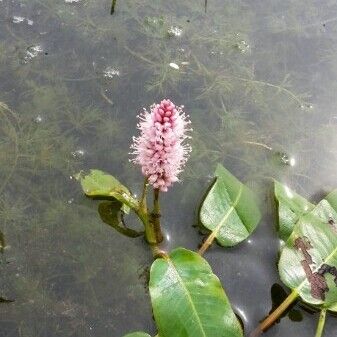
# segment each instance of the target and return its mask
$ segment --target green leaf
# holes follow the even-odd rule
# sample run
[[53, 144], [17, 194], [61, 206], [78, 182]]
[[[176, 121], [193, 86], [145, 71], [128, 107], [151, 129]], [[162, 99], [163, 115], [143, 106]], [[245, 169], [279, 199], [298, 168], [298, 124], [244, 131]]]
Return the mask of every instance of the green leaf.
[[200, 220], [203, 226], [212, 231], [220, 245], [225, 246], [233, 246], [245, 240], [255, 229], [261, 218], [260, 212], [256, 202], [256, 197], [251, 190], [245, 186], [235, 177], [220, 164], [216, 168], [215, 174], [217, 178], [208, 192], [200, 208]]
[[177, 248], [170, 255], [156, 260], [151, 267], [150, 278], [150, 292], [154, 315], [159, 333], [160, 337], [242, 337], [243, 333], [240, 324], [233, 311], [219, 280], [213, 273], [208, 263], [201, 256], [194, 252], [181, 248]]
[[138, 207], [138, 203], [136, 199], [132, 197], [130, 191], [115, 178], [112, 176], [104, 172], [99, 170], [94, 169], [90, 170], [89, 174], [85, 174], [82, 172], [76, 175], [76, 179], [80, 181], [82, 188], [84, 192], [88, 197], [92, 197], [96, 198], [105, 197], [115, 198], [127, 207], [122, 210], [128, 214], [128, 208], [136, 209]]
[[328, 194], [325, 198], [325, 200], [327, 200], [337, 213], [337, 189]]
[[285, 241], [288, 239], [296, 223], [302, 215], [312, 211], [315, 206], [308, 201], [304, 198], [293, 191], [287, 186], [275, 181], [274, 185], [275, 195], [276, 200], [278, 204], [278, 216], [279, 226], [278, 230], [280, 238]]
[[120, 233], [131, 238], [135, 238], [143, 235], [143, 232], [139, 232], [135, 230], [125, 227], [122, 221], [122, 217], [121, 210], [122, 204], [117, 201], [107, 201], [105, 202], [101, 202], [98, 207], [98, 211], [102, 221], [109, 225]]
[[296, 224], [293, 231], [281, 252], [279, 264], [279, 271], [282, 281], [290, 288], [297, 292], [304, 301], [310, 304], [333, 311], [337, 311], [337, 228], [336, 224], [337, 220], [337, 213], [327, 200], [322, 200], [312, 211], [301, 216], [299, 220]]
[[123, 337], [152, 337], [148, 334], [143, 332], [134, 332], [129, 334], [128, 334]]

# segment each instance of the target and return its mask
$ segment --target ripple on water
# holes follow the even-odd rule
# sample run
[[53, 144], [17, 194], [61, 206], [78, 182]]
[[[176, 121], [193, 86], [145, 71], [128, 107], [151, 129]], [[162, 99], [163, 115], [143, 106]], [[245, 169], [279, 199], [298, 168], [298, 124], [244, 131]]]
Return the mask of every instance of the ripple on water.
[[296, 165], [296, 160], [293, 156], [286, 154], [288, 153], [282, 152], [278, 152], [279, 157], [282, 164], [287, 165], [292, 167]]
[[83, 158], [85, 155], [85, 150], [81, 149], [78, 149], [74, 151], [70, 154], [74, 157], [72, 158], [78, 159]]

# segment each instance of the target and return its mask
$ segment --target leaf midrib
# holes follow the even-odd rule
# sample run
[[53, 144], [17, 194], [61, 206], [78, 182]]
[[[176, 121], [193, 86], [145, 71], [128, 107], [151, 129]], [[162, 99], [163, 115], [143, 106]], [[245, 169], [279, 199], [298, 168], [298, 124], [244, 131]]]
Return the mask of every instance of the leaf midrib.
[[[218, 233], [221, 228], [226, 222], [228, 218], [238, 204], [242, 194], [243, 188], [243, 184], [242, 186], [241, 184], [240, 189], [234, 202], [223, 218], [213, 231], [215, 237]], [[242, 220], [240, 219], [242, 223], [248, 232], [249, 232], [246, 227]]]
[[178, 280], [178, 281], [182, 288], [187, 298], [189, 303], [192, 308], [192, 311], [196, 317], [198, 324], [202, 333], [204, 337], [208, 337], [207, 336], [205, 332], [201, 321], [197, 311], [194, 303], [188, 289], [187, 289], [185, 285], [172, 260], [168, 257], [167, 260], [168, 263], [174, 271]]

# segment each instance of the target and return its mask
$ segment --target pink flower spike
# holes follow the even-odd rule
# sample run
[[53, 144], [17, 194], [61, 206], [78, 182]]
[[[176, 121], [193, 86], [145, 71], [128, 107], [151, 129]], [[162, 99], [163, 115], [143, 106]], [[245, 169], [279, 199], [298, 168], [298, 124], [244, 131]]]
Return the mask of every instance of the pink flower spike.
[[132, 154], [135, 156], [131, 161], [141, 166], [142, 172], [148, 179], [149, 183], [163, 192], [166, 192], [173, 182], [178, 181], [178, 176], [187, 161], [191, 148], [188, 144], [184, 144], [185, 138], [190, 138], [187, 134], [191, 129], [189, 126], [191, 123], [183, 111], [183, 106], [178, 107], [168, 99], [164, 99], [158, 104], [153, 104], [150, 109], [150, 113], [146, 110], [138, 116], [140, 120], [138, 127], [140, 131], [140, 136], [134, 138], [131, 147], [134, 150]]

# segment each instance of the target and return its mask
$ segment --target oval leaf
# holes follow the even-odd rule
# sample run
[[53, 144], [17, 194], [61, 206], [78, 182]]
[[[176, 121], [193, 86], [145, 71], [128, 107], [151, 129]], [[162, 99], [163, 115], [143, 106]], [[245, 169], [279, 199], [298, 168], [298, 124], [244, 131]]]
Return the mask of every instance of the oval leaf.
[[[129, 190], [116, 179], [112, 176], [104, 172], [99, 170], [94, 169], [90, 170], [89, 174], [85, 174], [82, 172], [76, 175], [76, 179], [80, 181], [83, 190], [85, 194], [89, 197], [97, 197], [95, 198], [106, 197], [115, 198], [123, 204], [131, 208], [135, 209], [139, 206], [137, 200], [133, 198]], [[122, 209], [126, 212], [127, 212], [127, 209]]]
[[123, 337], [152, 337], [148, 334], [143, 332], [134, 332], [129, 334], [128, 334]]
[[337, 190], [335, 190], [333, 191], [326, 196], [325, 198], [334, 209], [337, 213]]
[[296, 224], [292, 233], [281, 252], [279, 264], [279, 271], [281, 279], [287, 286], [296, 291], [305, 302], [333, 311], [337, 311], [337, 228], [336, 224], [337, 220], [337, 213], [327, 200], [322, 200], [312, 211], [302, 216]]
[[200, 209], [200, 220], [203, 226], [212, 231], [220, 245], [225, 246], [234, 246], [247, 238], [255, 229], [260, 220], [261, 216], [259, 209], [256, 202], [256, 198], [252, 191], [245, 186], [235, 177], [221, 165], [219, 164], [215, 172], [217, 178], [207, 194]]
[[240, 325], [231, 307], [228, 299], [223, 289], [219, 280], [213, 273], [209, 265], [201, 256], [194, 252], [181, 248], [177, 248], [170, 255], [156, 260], [151, 267], [150, 278], [150, 292], [154, 315], [157, 325], [160, 337], [171, 337], [176, 336], [183, 337], [242, 337], [243, 333]]
[[290, 235], [293, 230], [296, 223], [302, 215], [307, 213], [313, 210], [315, 206], [308, 201], [304, 198], [293, 191], [287, 186], [275, 181], [274, 186], [274, 190], [275, 196], [278, 206], [278, 216], [279, 226], [278, 230], [280, 238], [285, 241], [289, 238]]

